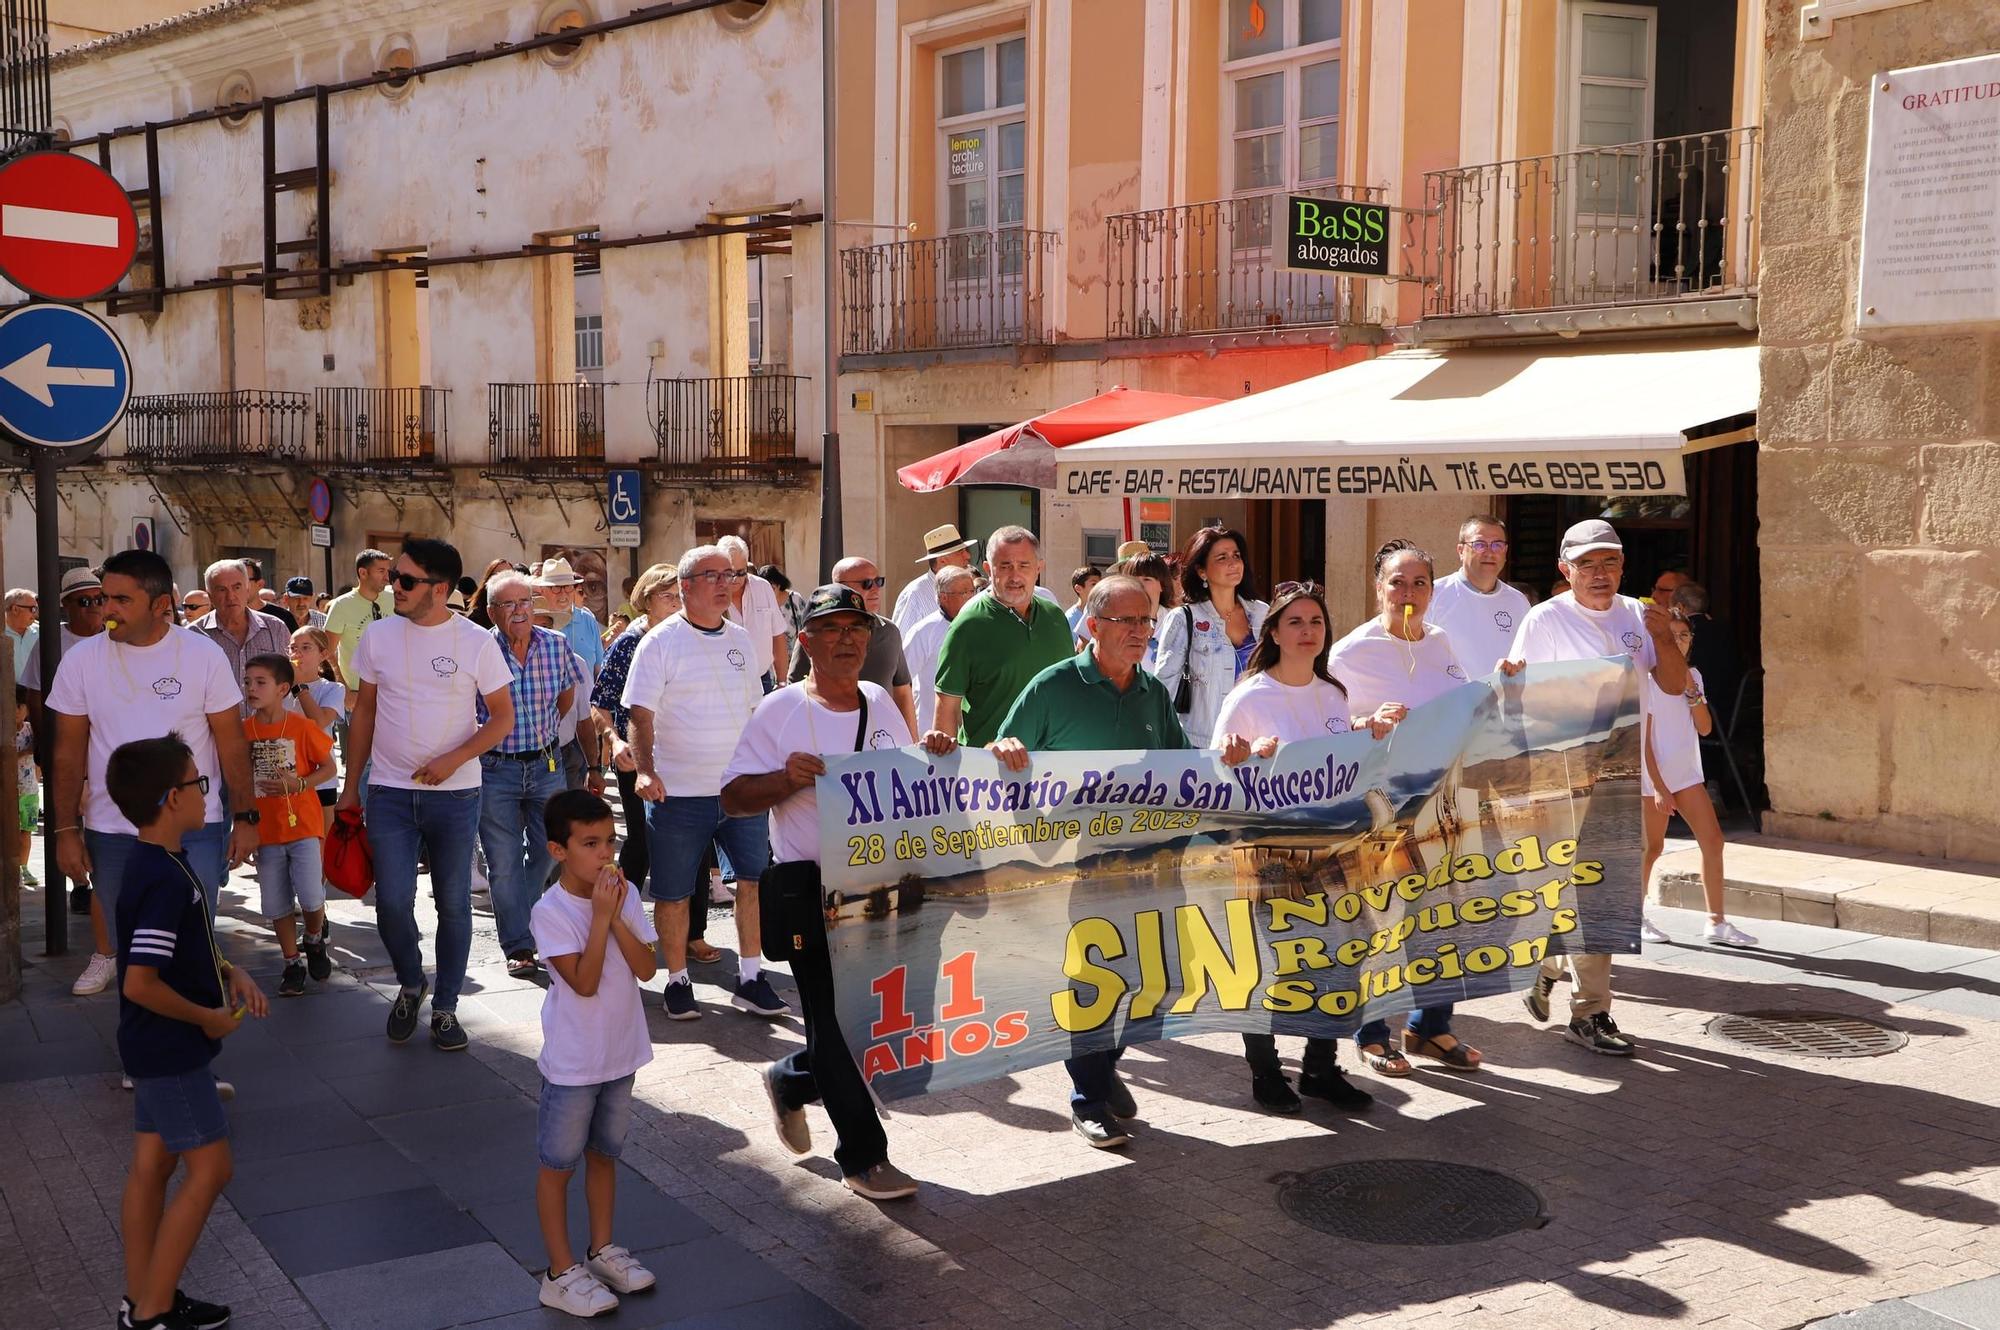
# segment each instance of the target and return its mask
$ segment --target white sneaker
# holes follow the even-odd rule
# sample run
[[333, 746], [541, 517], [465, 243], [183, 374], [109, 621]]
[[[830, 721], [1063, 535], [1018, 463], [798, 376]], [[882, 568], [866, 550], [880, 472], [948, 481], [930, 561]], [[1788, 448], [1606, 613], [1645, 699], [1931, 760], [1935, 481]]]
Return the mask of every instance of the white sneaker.
[[618, 1298], [595, 1277], [583, 1264], [579, 1263], [558, 1275], [546, 1273], [540, 1284], [539, 1299], [542, 1305], [579, 1317], [593, 1317], [615, 1311], [619, 1304]]
[[1706, 942], [1713, 945], [1733, 947], [1753, 947], [1757, 945], [1757, 939], [1739, 929], [1726, 919], [1720, 922], [1710, 922], [1705, 926], [1703, 935]]
[[1642, 915], [1640, 932], [1644, 942], [1653, 943], [1667, 943], [1671, 941], [1670, 936]]
[[85, 996], [101, 993], [110, 987], [116, 976], [116, 958], [100, 954], [93, 954], [82, 972], [72, 985], [72, 995]]
[[588, 1260], [588, 1269], [601, 1283], [619, 1294], [627, 1294], [649, 1290], [655, 1286], [655, 1276], [635, 1259], [628, 1250], [615, 1244], [608, 1244]]

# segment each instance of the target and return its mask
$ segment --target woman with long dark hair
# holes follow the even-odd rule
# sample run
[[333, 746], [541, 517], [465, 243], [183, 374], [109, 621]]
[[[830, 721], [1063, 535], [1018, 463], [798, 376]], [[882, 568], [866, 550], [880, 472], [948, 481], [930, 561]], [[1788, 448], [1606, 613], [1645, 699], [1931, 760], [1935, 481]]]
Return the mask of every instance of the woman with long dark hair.
[[1210, 745], [1221, 705], [1245, 669], [1268, 610], [1255, 596], [1255, 580], [1248, 566], [1248, 544], [1242, 533], [1217, 525], [1197, 530], [1184, 553], [1180, 575], [1183, 603], [1177, 611], [1164, 615], [1153, 672], [1174, 696], [1188, 740], [1197, 747]]
[[[1216, 721], [1214, 746], [1223, 747], [1232, 736], [1250, 740], [1254, 755], [1269, 758], [1281, 744], [1348, 732], [1352, 712], [1346, 691], [1327, 668], [1329, 614], [1321, 588], [1313, 584], [1283, 583], [1263, 621], [1243, 675], [1222, 704]], [[1324, 1099], [1339, 1109], [1354, 1111], [1371, 1107], [1374, 1097], [1348, 1082], [1337, 1064], [1337, 1039], [1308, 1036], [1296, 1093], [1282, 1071], [1273, 1034], [1244, 1034], [1245, 1055], [1252, 1072], [1252, 1095], [1260, 1105], [1275, 1112], [1296, 1113], [1301, 1109], [1300, 1093]]]

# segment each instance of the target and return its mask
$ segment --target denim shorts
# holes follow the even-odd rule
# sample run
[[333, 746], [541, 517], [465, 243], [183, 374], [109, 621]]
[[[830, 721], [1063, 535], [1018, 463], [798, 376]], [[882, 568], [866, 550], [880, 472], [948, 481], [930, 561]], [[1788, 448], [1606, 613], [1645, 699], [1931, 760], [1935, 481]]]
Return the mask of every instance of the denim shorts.
[[229, 1130], [213, 1072], [207, 1065], [173, 1076], [133, 1077], [135, 1132], [160, 1135], [167, 1151], [179, 1154], [226, 1139]]
[[650, 869], [648, 893], [653, 901], [676, 902], [690, 899], [705, 876], [703, 864], [711, 843], [725, 856], [740, 881], [757, 883], [769, 861], [768, 817], [730, 817], [722, 814], [719, 796], [670, 796], [646, 806]]
[[602, 1157], [615, 1160], [620, 1156], [630, 1122], [635, 1075], [629, 1074], [621, 1079], [589, 1085], [559, 1085], [543, 1080], [538, 1112], [537, 1149], [541, 1166], [558, 1172], [575, 1169], [586, 1148]]
[[327, 901], [322, 866], [323, 842], [314, 836], [296, 840], [259, 846], [255, 858], [259, 883], [261, 913], [266, 920], [274, 920], [289, 917], [295, 908], [309, 913], [323, 908]]

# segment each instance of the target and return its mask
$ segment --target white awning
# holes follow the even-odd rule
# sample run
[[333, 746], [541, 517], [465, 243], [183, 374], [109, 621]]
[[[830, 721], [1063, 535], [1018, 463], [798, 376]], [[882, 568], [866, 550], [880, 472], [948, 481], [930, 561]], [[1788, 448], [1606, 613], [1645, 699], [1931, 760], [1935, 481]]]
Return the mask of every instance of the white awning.
[[1071, 446], [1058, 456], [1057, 492], [1065, 496], [1145, 496], [1293, 498], [1374, 497], [1415, 493], [1624, 495], [1685, 493], [1681, 455], [1704, 446], [1746, 439], [1759, 401], [1758, 349], [1752, 341], [1457, 350], [1405, 348], [1288, 385]]

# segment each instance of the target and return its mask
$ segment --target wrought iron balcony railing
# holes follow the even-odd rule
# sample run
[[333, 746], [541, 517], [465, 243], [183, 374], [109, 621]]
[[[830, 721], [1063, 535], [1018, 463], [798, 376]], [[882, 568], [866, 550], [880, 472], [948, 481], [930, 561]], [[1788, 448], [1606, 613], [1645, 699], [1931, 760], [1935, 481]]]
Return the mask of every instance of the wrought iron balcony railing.
[[1756, 214], [1759, 130], [1752, 126], [1476, 165], [1426, 173], [1426, 215], [1418, 220], [1411, 270], [1439, 276], [1424, 298], [1425, 317], [1492, 316], [1755, 295], [1759, 237]]
[[799, 473], [808, 461], [799, 455], [796, 405], [799, 387], [810, 380], [797, 376], [761, 374], [748, 376], [660, 380], [654, 386], [654, 416], [658, 444], [657, 467], [662, 477], [721, 480], [781, 480]]
[[496, 474], [527, 475], [572, 474], [601, 471], [605, 463], [604, 384], [587, 382], [489, 384], [489, 470]]
[[258, 390], [140, 395], [132, 398], [124, 419], [126, 457], [153, 467], [198, 466], [213, 463], [302, 462], [310, 432], [311, 398], [307, 393]]
[[[1285, 192], [1203, 202], [1107, 216], [1107, 334], [1113, 338], [1165, 337], [1323, 325], [1379, 324], [1382, 316], [1368, 304], [1367, 279], [1286, 271], [1279, 250]], [[1335, 185], [1295, 191], [1300, 195], [1381, 202], [1384, 190], [1377, 187]]]
[[1057, 247], [1055, 233], [1014, 228], [881, 244], [842, 250], [842, 354], [868, 355], [964, 348], [1045, 344], [1051, 340], [1049, 297]]
[[314, 458], [319, 466], [340, 469], [418, 469], [440, 466], [447, 446], [448, 391], [431, 387], [374, 388], [340, 387], [315, 389]]

